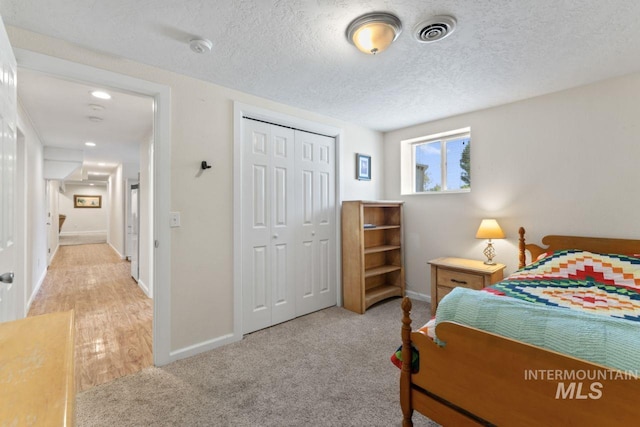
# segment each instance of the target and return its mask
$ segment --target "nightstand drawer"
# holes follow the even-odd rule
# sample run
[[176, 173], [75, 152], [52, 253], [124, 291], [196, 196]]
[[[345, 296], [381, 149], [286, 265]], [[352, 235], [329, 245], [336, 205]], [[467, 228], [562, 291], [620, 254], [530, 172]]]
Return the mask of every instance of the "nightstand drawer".
[[483, 288], [484, 282], [484, 276], [472, 274], [453, 270], [449, 270], [440, 268], [437, 273], [437, 284], [439, 288], [444, 287], [453, 288], [458, 286], [478, 290]]
[[437, 297], [438, 301], [437, 301], [439, 304], [442, 299], [443, 298], [455, 288], [452, 287], [438, 286], [437, 293]]
[[485, 287], [493, 284], [503, 279], [503, 271], [506, 265], [500, 264], [488, 265], [480, 261], [448, 257], [444, 257], [429, 261], [431, 268], [431, 312], [434, 316], [441, 299], [456, 287], [463, 287], [476, 290], [480, 290]]

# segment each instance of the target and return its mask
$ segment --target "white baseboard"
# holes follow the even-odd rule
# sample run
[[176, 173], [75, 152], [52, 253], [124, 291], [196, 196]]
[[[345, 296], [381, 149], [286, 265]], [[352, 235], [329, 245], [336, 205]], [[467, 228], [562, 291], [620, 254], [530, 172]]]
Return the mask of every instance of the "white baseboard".
[[107, 230], [100, 230], [98, 231], [70, 231], [60, 232], [59, 234], [60, 236], [87, 235], [105, 235], [107, 234]]
[[139, 287], [140, 287], [147, 297], [152, 298], [152, 296], [149, 288], [142, 280], [138, 279], [137, 282]]
[[423, 301], [430, 303], [431, 303], [431, 296], [413, 291], [407, 290], [405, 290], [405, 295], [410, 298], [414, 300]]
[[28, 313], [34, 300], [42, 285], [45, 279], [47, 273], [47, 269], [45, 268], [41, 276], [35, 286], [31, 295], [28, 300], [27, 305], [25, 312], [26, 313]]
[[232, 333], [220, 337], [176, 350], [170, 352], [169, 355], [170, 360], [166, 362], [169, 363], [192, 356], [238, 341], [242, 339], [242, 335], [237, 337]]
[[109, 245], [123, 261], [124, 260], [127, 258], [119, 252], [111, 243], [112, 242], [107, 242]]
[[47, 267], [50, 265], [56, 255], [58, 250], [60, 246], [59, 243], [54, 250], [53, 254], [49, 257], [49, 261]]

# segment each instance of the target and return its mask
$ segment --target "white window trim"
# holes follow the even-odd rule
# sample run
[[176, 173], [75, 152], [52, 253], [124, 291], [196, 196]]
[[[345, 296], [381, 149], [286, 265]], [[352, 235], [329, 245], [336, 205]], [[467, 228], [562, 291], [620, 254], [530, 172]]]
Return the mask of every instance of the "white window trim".
[[415, 191], [416, 174], [415, 169], [415, 145], [439, 141], [443, 142], [441, 149], [444, 155], [441, 155], [442, 186], [446, 189], [446, 142], [453, 139], [457, 139], [463, 137], [470, 137], [470, 127], [438, 133], [405, 140], [401, 140], [401, 195], [422, 195], [445, 194], [466, 193], [470, 192], [471, 188], [451, 190], [419, 192]]

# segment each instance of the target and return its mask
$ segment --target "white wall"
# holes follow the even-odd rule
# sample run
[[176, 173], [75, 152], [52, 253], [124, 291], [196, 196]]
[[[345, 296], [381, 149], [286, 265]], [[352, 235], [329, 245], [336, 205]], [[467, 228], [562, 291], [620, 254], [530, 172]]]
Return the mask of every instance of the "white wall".
[[[343, 143], [341, 153], [342, 195], [344, 199], [364, 198], [374, 199], [382, 196], [382, 137], [380, 133], [181, 75], [134, 62], [95, 52], [56, 39], [8, 26], [8, 32], [13, 46], [159, 83], [171, 88], [171, 187], [157, 189], [171, 193], [171, 210], [181, 212], [182, 227], [171, 229], [171, 347], [174, 352], [232, 334], [233, 328], [233, 102], [237, 101], [262, 108], [343, 129]], [[355, 182], [354, 155], [357, 151], [373, 155], [373, 180], [369, 182]], [[197, 178], [201, 160], [210, 160], [215, 166]]]
[[[507, 273], [517, 269], [517, 231], [519, 226], [526, 227], [528, 241], [538, 243], [543, 235], [554, 234], [640, 238], [638, 219], [640, 199], [637, 186], [640, 181], [640, 145], [637, 140], [640, 133], [640, 73], [502, 106], [394, 131], [385, 135], [385, 193], [388, 198], [397, 198], [405, 201], [406, 278], [409, 289], [427, 294], [430, 279], [427, 261], [442, 256], [455, 256], [482, 259], [485, 242], [473, 238], [482, 218], [496, 217], [507, 235], [507, 240], [494, 241], [497, 253], [496, 261], [507, 264]], [[470, 193], [400, 196], [400, 140], [471, 126], [471, 162], [472, 188]]]
[[43, 148], [40, 140], [22, 106], [18, 104], [18, 126], [24, 137], [22, 142], [26, 161], [25, 173], [22, 181], [25, 187], [19, 190], [25, 195], [24, 205], [17, 206], [17, 215], [24, 219], [25, 240], [23, 245], [24, 253], [24, 281], [26, 302], [25, 306], [26, 310], [42, 282], [46, 273], [47, 265], [47, 230], [46, 225], [47, 219], [46, 215], [47, 209], [45, 202], [45, 181], [42, 174], [43, 170]]
[[[342, 200], [375, 200], [383, 198], [383, 185], [385, 181], [384, 154], [384, 150], [382, 142], [382, 137], [372, 131], [359, 128], [355, 128], [350, 132], [348, 140], [344, 143], [340, 154], [342, 189]], [[356, 153], [371, 155], [371, 181], [360, 181], [356, 179]]]
[[[65, 187], [65, 191], [59, 194], [59, 213], [67, 216], [61, 230], [60, 235], [71, 234], [107, 233], [107, 215], [109, 203], [106, 186], [98, 185], [90, 186], [86, 184], [80, 184], [66, 183]], [[101, 208], [74, 208], [74, 195], [98, 195], [102, 196], [102, 204]]]
[[125, 183], [123, 177], [123, 166], [121, 163], [110, 176], [108, 183], [108, 198], [109, 202], [108, 211], [108, 230], [107, 241], [123, 260], [125, 251], [124, 245], [125, 239], [125, 199], [124, 191]]

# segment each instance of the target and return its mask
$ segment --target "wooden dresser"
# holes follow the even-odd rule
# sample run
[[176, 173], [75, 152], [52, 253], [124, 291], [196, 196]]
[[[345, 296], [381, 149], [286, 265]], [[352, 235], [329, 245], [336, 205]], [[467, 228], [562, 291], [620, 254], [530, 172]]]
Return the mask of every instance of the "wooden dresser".
[[435, 315], [438, 304], [443, 297], [456, 287], [462, 286], [466, 288], [478, 290], [498, 282], [503, 279], [504, 264], [487, 265], [481, 261], [458, 258], [446, 257], [436, 259], [428, 262], [431, 266], [431, 314]]
[[11, 322], [0, 323], [0, 425], [14, 426], [73, 426], [75, 422], [74, 331], [73, 311], [31, 317]]

